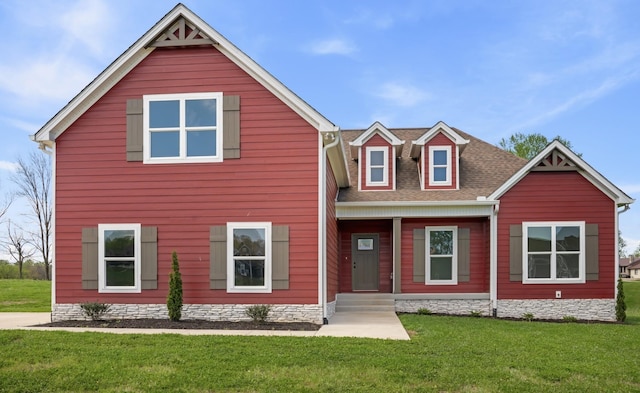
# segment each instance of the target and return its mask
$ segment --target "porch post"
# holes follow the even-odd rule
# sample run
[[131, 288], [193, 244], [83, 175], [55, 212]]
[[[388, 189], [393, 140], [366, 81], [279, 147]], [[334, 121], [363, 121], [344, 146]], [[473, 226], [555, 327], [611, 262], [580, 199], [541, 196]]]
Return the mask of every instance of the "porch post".
[[393, 217], [393, 235], [392, 239], [393, 261], [393, 286], [392, 293], [401, 293], [401, 231], [401, 217]]

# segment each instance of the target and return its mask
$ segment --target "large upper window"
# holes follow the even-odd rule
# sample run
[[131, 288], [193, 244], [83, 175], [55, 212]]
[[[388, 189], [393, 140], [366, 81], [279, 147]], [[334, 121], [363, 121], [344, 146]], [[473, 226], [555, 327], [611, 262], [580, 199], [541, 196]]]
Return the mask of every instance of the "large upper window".
[[141, 271], [141, 228], [140, 224], [99, 224], [98, 229], [98, 276], [100, 292], [141, 292]]
[[203, 162], [217, 162], [222, 161], [222, 93], [194, 93], [190, 94], [151, 95], [144, 96], [144, 155], [146, 163]]
[[367, 157], [366, 178], [366, 186], [388, 186], [388, 171], [387, 167], [388, 163], [388, 148], [384, 147], [367, 147], [366, 150]]
[[426, 227], [425, 231], [426, 281], [427, 284], [457, 284], [457, 227]]
[[271, 293], [271, 282], [272, 273], [271, 259], [271, 223], [228, 223], [227, 228], [227, 292], [252, 292]]
[[524, 222], [523, 227], [523, 262], [523, 283], [545, 283], [568, 282], [585, 283], [585, 222], [556, 222], [548, 223]]
[[452, 169], [451, 160], [452, 160], [451, 153], [451, 146], [429, 146], [429, 185], [434, 186], [442, 185], [443, 186], [452, 184], [452, 177], [451, 173]]

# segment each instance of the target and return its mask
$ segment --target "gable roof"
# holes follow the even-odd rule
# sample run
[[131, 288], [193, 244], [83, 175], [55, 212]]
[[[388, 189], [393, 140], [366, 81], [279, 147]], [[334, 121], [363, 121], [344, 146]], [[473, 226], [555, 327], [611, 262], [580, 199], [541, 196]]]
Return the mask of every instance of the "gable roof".
[[494, 192], [488, 198], [497, 200], [516, 184], [526, 176], [529, 172], [539, 170], [576, 170], [603, 192], [614, 200], [618, 206], [627, 205], [632, 203], [636, 200], [631, 198], [593, 168], [558, 140], [553, 140], [546, 148], [533, 158], [523, 167]]
[[395, 148], [397, 158], [401, 155], [405, 141], [401, 140], [384, 126], [380, 122], [376, 121], [372, 125], [353, 141], [349, 142], [352, 157], [357, 157], [357, 148], [359, 148], [375, 135], [379, 135]]
[[442, 133], [453, 142], [460, 147], [460, 154], [464, 148], [470, 141], [464, 138], [458, 133], [441, 120], [432, 127], [416, 140], [412, 141], [410, 157], [417, 158], [420, 156], [421, 148], [439, 133]]
[[102, 72], [39, 130], [31, 137], [34, 141], [50, 146], [52, 142], [112, 87], [153, 51], [155, 47], [166, 46], [182, 46], [191, 44], [202, 45], [212, 45], [276, 96], [320, 132], [335, 132], [340, 129], [314, 109], [244, 53], [185, 6], [179, 3]]
[[[479, 197], [487, 197], [528, 162], [527, 161], [493, 145], [465, 133], [458, 129], [450, 128], [463, 139], [468, 141], [465, 154], [460, 157], [460, 188], [456, 190], [433, 190], [425, 191], [421, 189], [419, 175], [415, 162], [410, 156], [410, 149], [411, 143], [427, 133], [430, 128], [393, 128], [388, 130], [397, 138], [405, 141], [404, 148], [396, 163], [396, 189], [382, 192], [359, 192], [357, 187], [353, 187], [341, 189], [338, 198], [338, 202], [345, 203], [375, 203], [428, 202], [477, 201]], [[354, 141], [367, 130], [342, 130], [343, 139], [346, 143]], [[350, 149], [346, 149], [349, 155], [348, 162], [351, 179], [357, 179], [358, 173], [358, 166]]]

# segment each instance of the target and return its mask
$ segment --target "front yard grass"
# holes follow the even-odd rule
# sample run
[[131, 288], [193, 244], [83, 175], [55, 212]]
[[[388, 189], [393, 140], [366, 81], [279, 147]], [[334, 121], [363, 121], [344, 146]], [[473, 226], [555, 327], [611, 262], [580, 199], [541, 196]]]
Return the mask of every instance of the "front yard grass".
[[51, 282], [43, 280], [17, 279], [0, 279], [0, 312], [51, 312]]

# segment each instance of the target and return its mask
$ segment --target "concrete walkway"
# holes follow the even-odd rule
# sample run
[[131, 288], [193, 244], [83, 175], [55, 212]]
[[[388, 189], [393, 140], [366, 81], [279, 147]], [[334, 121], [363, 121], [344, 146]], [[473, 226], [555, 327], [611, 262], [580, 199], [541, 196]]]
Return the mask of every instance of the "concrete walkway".
[[408, 335], [395, 313], [391, 312], [339, 312], [330, 318], [328, 325], [324, 325], [317, 331], [237, 330], [212, 330], [154, 329], [77, 328], [34, 327], [34, 325], [43, 324], [50, 322], [50, 313], [22, 313], [0, 312], [0, 330], [15, 329], [48, 331], [93, 332], [98, 332], [122, 334], [159, 334], [163, 333], [189, 335], [233, 335], [256, 336], [292, 336], [311, 337], [315, 336], [334, 337], [352, 337], [403, 340], [410, 340]]

